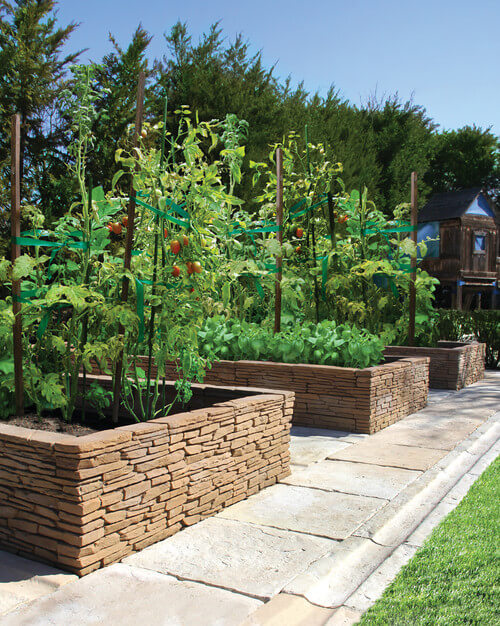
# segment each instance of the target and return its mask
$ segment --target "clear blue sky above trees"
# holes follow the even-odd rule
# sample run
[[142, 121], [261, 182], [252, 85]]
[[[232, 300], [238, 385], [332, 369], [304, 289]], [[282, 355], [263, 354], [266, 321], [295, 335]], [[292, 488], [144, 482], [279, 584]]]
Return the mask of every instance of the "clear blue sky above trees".
[[61, 24], [75, 21], [81, 24], [70, 40], [69, 48], [90, 48], [83, 58], [98, 61], [111, 49], [107, 32], [113, 33], [121, 45], [126, 46], [139, 22], [154, 36], [149, 49], [150, 58], [161, 57], [167, 51], [163, 36], [177, 20], [186, 21], [194, 40], [218, 20], [229, 39], [242, 32], [256, 50], [262, 50], [264, 63], [269, 66], [276, 64], [276, 74], [283, 78], [291, 74], [294, 83], [304, 80], [306, 89], [324, 94], [332, 83], [356, 105], [376, 94], [379, 98], [397, 92], [404, 101], [412, 96], [443, 129], [450, 129], [473, 123], [500, 134], [500, 39], [498, 35], [500, 20], [500, 2], [496, 0], [420, 0], [414, 3], [404, 0], [316, 0], [308, 2], [301, 0], [254, 0], [248, 3], [231, 0], [186, 0], [176, 3], [166, 0], [84, 0], [60, 0], [58, 14]]

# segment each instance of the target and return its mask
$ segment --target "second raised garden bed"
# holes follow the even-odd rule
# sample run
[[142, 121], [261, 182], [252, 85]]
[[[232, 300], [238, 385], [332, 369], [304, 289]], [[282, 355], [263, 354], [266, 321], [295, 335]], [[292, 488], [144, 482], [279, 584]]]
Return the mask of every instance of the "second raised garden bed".
[[[234, 385], [246, 387], [263, 387], [267, 389], [287, 389], [295, 393], [295, 405], [293, 415], [293, 424], [371, 434], [426, 406], [428, 393], [429, 357], [397, 358], [392, 362], [364, 369], [359, 369], [320, 365], [275, 363], [266, 361], [217, 361], [206, 374], [205, 382], [212, 385]], [[167, 379], [177, 379], [176, 367], [173, 363], [167, 370]], [[141, 367], [146, 368], [146, 358]]]
[[[0, 545], [8, 549], [55, 564], [81, 575], [116, 561], [199, 521], [289, 475], [289, 432], [293, 406], [293, 393], [261, 390], [193, 385], [193, 399], [183, 412], [142, 423], [127, 425], [78, 437], [71, 435], [0, 424]], [[110, 387], [110, 378], [89, 376], [106, 387]]]

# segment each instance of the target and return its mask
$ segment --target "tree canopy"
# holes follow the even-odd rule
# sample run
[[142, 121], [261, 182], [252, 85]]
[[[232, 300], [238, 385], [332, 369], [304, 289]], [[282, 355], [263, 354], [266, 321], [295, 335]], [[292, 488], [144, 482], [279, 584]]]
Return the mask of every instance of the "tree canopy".
[[[472, 125], [456, 130], [440, 131], [421, 105], [400, 100], [397, 95], [356, 106], [345, 99], [333, 84], [325, 96], [307, 92], [302, 83], [294, 87], [290, 78], [279, 80], [273, 67], [265, 67], [261, 53], [253, 53], [249, 42], [241, 34], [228, 42], [219, 24], [212, 25], [198, 42], [193, 42], [186, 24], [178, 22], [164, 35], [165, 51], [163, 57], [152, 62], [147, 55], [151, 37], [139, 24], [128, 46], [122, 48], [110, 33], [112, 49], [95, 68], [95, 89], [98, 96], [98, 114], [92, 125], [94, 152], [90, 159], [89, 170], [95, 183], [108, 188], [116, 168], [114, 158], [115, 150], [126, 142], [128, 128], [134, 119], [136, 85], [139, 71], [144, 70], [147, 76], [146, 119], [153, 125], [162, 119], [165, 95], [169, 106], [168, 127], [173, 131], [177, 123], [175, 112], [181, 105], [188, 105], [202, 120], [223, 119], [229, 114], [235, 114], [249, 125], [244, 169], [250, 160], [261, 161], [269, 150], [269, 145], [281, 140], [291, 129], [303, 134], [306, 123], [310, 142], [324, 142], [331, 158], [343, 164], [343, 179], [347, 189], [368, 187], [371, 196], [383, 210], [390, 212], [397, 204], [409, 201], [409, 174], [415, 169], [419, 174], [419, 189], [421, 202], [433, 192], [475, 186], [487, 187], [496, 198], [500, 183], [499, 139], [489, 130]], [[77, 25], [58, 26], [55, 0], [1, 0], [0, 5], [0, 71], [3, 77], [0, 95], [0, 179], [3, 184], [0, 199], [0, 231], [4, 232], [8, 213], [10, 115], [20, 112], [22, 123], [23, 181], [23, 202], [40, 202], [49, 218], [62, 212], [76, 190], [67, 166], [71, 159], [66, 148], [74, 131], [62, 95], [71, 84], [70, 66], [78, 60], [80, 52], [63, 53]], [[248, 177], [244, 178], [239, 194], [249, 197]]]

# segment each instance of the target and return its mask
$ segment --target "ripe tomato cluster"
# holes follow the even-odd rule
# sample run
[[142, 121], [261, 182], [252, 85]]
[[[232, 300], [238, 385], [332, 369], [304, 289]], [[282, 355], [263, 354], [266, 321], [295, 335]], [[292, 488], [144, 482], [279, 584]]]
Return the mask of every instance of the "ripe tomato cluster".
[[[186, 235], [182, 235], [182, 245], [178, 238], [170, 241], [170, 250], [174, 255], [178, 255], [182, 249], [188, 248], [190, 244], [189, 239]], [[202, 264], [198, 261], [186, 261], [186, 270], [188, 275], [191, 275], [195, 273], [202, 273]], [[179, 265], [175, 264], [172, 269], [172, 277], [180, 277], [181, 271]]]
[[126, 215], [122, 217], [121, 223], [119, 222], [112, 222], [108, 223], [107, 228], [109, 232], [114, 234], [117, 235], [121, 235], [123, 230], [122, 226], [126, 228], [128, 225], [128, 216]]

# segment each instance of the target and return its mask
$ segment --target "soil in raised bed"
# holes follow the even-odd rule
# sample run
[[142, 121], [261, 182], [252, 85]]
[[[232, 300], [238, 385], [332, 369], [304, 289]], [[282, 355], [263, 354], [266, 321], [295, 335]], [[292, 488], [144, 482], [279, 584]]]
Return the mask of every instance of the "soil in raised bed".
[[45, 416], [41, 417], [33, 412], [22, 417], [12, 416], [3, 422], [13, 426], [17, 426], [31, 429], [62, 433], [77, 436], [81, 436], [93, 433], [101, 429], [94, 428], [77, 422], [69, 423], [65, 421], [62, 417], [56, 416]]
[[[75, 436], [82, 436], [105, 430], [110, 430], [118, 426], [123, 426], [136, 423], [135, 419], [126, 411], [120, 412], [118, 424], [113, 423], [110, 415], [105, 418], [87, 409], [84, 420], [80, 410], [76, 409], [73, 415], [71, 423], [65, 421], [59, 411], [48, 412], [41, 417], [36, 413], [28, 413], [22, 417], [12, 416], [2, 421], [10, 425], [39, 430], [69, 434]], [[210, 407], [217, 403], [254, 394], [249, 391], [230, 391], [216, 387], [200, 386], [199, 390], [193, 387], [193, 395], [190, 401], [185, 404], [178, 402], [174, 404], [168, 414], [169, 416], [198, 409]]]

